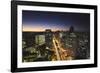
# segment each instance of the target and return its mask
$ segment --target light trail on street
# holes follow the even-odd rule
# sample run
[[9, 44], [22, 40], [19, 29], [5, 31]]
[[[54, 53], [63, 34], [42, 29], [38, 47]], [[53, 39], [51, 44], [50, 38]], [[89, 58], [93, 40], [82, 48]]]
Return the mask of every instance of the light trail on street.
[[61, 43], [57, 40], [55, 36], [53, 36], [53, 44], [55, 49], [55, 53], [57, 57], [56, 56], [57, 60], [66, 60], [67, 54], [66, 50], [65, 50], [61, 47]]

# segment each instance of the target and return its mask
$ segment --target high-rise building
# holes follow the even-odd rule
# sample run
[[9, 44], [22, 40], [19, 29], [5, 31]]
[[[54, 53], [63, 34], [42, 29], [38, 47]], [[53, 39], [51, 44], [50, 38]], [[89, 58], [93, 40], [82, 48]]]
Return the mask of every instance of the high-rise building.
[[74, 32], [74, 27], [72, 25], [69, 29], [70, 34], [71, 33]]
[[45, 44], [45, 35], [36, 35], [35, 37], [36, 45], [40, 45]]
[[52, 48], [53, 40], [52, 42], [53, 36], [53, 31], [52, 33], [51, 29], [46, 29], [45, 33], [45, 37], [46, 45], [47, 47]]

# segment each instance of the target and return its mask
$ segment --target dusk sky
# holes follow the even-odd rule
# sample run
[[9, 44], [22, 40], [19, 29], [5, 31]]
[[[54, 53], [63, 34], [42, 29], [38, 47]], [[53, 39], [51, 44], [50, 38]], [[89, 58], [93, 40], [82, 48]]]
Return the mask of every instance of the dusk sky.
[[65, 12], [67, 13], [61, 12], [51, 12], [37, 11], [29, 11], [25, 10], [23, 11], [22, 12], [22, 17], [23, 31], [45, 31], [45, 29], [51, 29], [52, 31], [63, 30], [68, 31], [70, 26], [73, 26], [74, 27], [76, 31], [89, 31], [90, 29], [90, 14], [82, 13], [69, 13]]

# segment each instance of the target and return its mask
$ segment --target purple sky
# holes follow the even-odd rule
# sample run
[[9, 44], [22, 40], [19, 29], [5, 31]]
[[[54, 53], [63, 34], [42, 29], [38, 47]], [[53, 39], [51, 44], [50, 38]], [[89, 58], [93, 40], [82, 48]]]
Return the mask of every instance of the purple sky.
[[90, 14], [82, 13], [69, 13], [65, 12], [67, 13], [61, 12], [51, 12], [37, 11], [30, 11], [24, 10], [22, 13], [22, 17], [23, 31], [44, 31], [46, 29], [50, 29], [55, 31], [58, 30], [69, 30], [69, 27], [72, 26], [74, 27], [76, 31], [89, 31], [90, 29]]

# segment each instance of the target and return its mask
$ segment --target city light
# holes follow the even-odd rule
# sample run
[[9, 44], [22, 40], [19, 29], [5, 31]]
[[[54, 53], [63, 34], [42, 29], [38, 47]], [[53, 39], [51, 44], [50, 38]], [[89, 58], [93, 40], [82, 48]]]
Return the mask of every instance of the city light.
[[61, 12], [57, 12], [39, 11], [35, 11], [23, 10], [22, 13], [22, 61], [25, 62], [29, 62], [46, 61], [62, 61], [72, 60], [89, 59], [90, 57], [90, 14], [86, 13], [79, 13]]

